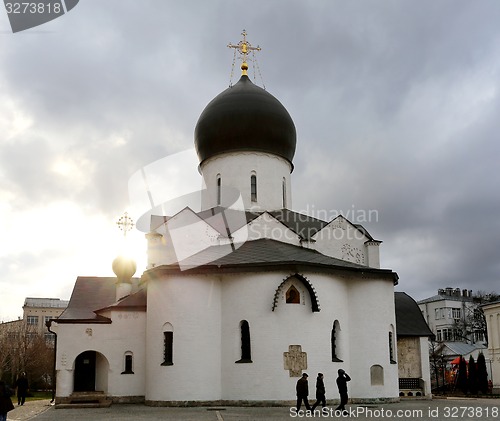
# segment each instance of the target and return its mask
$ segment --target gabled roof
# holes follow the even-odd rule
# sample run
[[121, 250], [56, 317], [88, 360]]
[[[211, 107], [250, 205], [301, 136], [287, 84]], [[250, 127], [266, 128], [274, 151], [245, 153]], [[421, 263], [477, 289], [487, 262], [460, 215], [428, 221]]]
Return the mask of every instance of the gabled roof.
[[[79, 276], [76, 281], [68, 306], [64, 311], [57, 319], [57, 323], [111, 323], [110, 319], [96, 314], [95, 311], [100, 309], [107, 308], [116, 302], [116, 277], [85, 277]], [[132, 278], [132, 282], [137, 282], [139, 278]]]
[[282, 209], [280, 210], [268, 212], [274, 217], [300, 236], [305, 239], [309, 239], [317, 232], [329, 223], [319, 219], [303, 214], [286, 209]]
[[422, 304], [441, 301], [461, 301], [472, 302], [472, 298], [470, 297], [457, 296], [441, 295], [434, 295], [434, 296], [424, 299], [418, 301], [418, 304]]
[[[284, 208], [279, 210], [271, 211], [252, 212], [248, 211], [238, 210], [218, 206], [213, 208], [196, 213], [196, 215], [206, 222], [219, 232], [222, 236], [228, 236], [228, 230], [233, 233], [266, 212], [304, 239], [308, 240], [333, 221], [325, 221]], [[151, 216], [151, 229], [154, 230], [173, 217], [155, 216]], [[371, 241], [379, 241], [374, 239], [362, 225], [353, 223], [341, 215], [334, 219], [341, 217], [367, 237]], [[213, 218], [223, 212], [224, 218]]]
[[469, 344], [469, 343], [454, 341], [445, 342], [441, 343], [441, 349], [447, 348], [449, 352], [443, 351], [447, 355], [463, 355], [461, 356], [467, 355], [477, 350], [484, 350], [488, 348], [482, 343]]
[[[387, 269], [378, 269], [360, 265], [339, 259], [327, 256], [317, 251], [310, 249], [270, 239], [259, 239], [246, 242], [236, 249], [232, 251], [232, 245], [212, 246], [180, 262], [180, 267], [187, 268], [186, 272], [195, 270], [200, 271], [206, 271], [226, 269], [234, 269], [238, 271], [259, 270], [292, 265], [295, 266], [321, 268], [327, 270], [344, 270], [365, 273], [383, 274], [393, 277], [393, 282], [397, 283], [397, 274]], [[152, 274], [159, 271], [166, 271], [175, 273], [179, 272], [179, 264], [158, 266], [146, 272]]]
[[233, 233], [260, 215], [260, 213], [248, 212], [240, 210], [225, 208], [220, 206], [196, 213], [200, 218], [208, 223], [222, 235], [227, 237], [229, 233]]
[[495, 300], [497, 301], [493, 301], [481, 304], [480, 307], [485, 308], [491, 306], [493, 309], [496, 306], [500, 305], [500, 300]]
[[96, 312], [99, 312], [107, 310], [146, 310], [147, 306], [147, 293], [146, 288], [143, 287], [138, 291], [127, 296], [123, 298], [109, 306], [102, 309], [96, 310]]
[[433, 336], [433, 334], [426, 322], [415, 300], [407, 294], [403, 292], [395, 292], [396, 331], [398, 336]]

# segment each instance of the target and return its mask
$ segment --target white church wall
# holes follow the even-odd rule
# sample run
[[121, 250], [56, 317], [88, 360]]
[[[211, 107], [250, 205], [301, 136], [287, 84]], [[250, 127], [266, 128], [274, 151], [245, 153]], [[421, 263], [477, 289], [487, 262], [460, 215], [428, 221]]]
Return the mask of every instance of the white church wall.
[[[289, 162], [282, 158], [271, 154], [256, 152], [236, 152], [223, 154], [210, 158], [202, 164], [201, 169], [208, 192], [202, 199], [202, 210], [212, 208], [218, 205], [217, 200], [217, 177], [220, 173], [222, 187], [227, 186], [237, 189], [240, 193], [245, 209], [254, 211], [275, 210], [286, 208], [291, 208], [291, 185], [290, 180], [291, 166]], [[251, 201], [251, 184], [250, 179], [253, 174], [257, 176], [257, 201]], [[286, 202], [284, 207], [283, 200], [283, 180], [285, 180], [285, 190]], [[230, 207], [226, 200], [223, 195], [222, 204], [226, 207]]]
[[[392, 280], [381, 280], [371, 277], [360, 279], [353, 277], [311, 272], [302, 274], [314, 288], [320, 307], [320, 312], [313, 312], [311, 297], [306, 287], [300, 280], [285, 280], [294, 273], [280, 271], [270, 272], [230, 273], [215, 275], [185, 275], [148, 281], [147, 372], [146, 401], [227, 400], [294, 400], [297, 377], [292, 377], [284, 365], [284, 353], [289, 351], [289, 345], [301, 345], [301, 351], [307, 353], [307, 366], [302, 369], [310, 375], [312, 391], [317, 372], [324, 372], [328, 399], [338, 398], [335, 381], [338, 369], [343, 367], [351, 376], [350, 391], [353, 398], [398, 399], [398, 380], [397, 365], [389, 362], [388, 332], [395, 327], [393, 289]], [[171, 324], [174, 337], [173, 366], [163, 366], [163, 343], [162, 328], [167, 322]], [[236, 363], [241, 357], [241, 336], [240, 323], [244, 320], [249, 323], [252, 363]], [[340, 327], [338, 338], [338, 355], [342, 362], [332, 362], [331, 331], [336, 319]], [[300, 304], [285, 303], [285, 294], [292, 282], [301, 295]], [[371, 385], [370, 368], [378, 364], [383, 372], [383, 384]], [[273, 312], [273, 304], [276, 292], [280, 286], [277, 303]]]
[[342, 216], [338, 216], [326, 226], [312, 237], [316, 241], [314, 248], [321, 253], [333, 257], [362, 265], [368, 266], [368, 258], [367, 249], [365, 242], [369, 239], [365, 235]]
[[[279, 272], [238, 274], [223, 280], [222, 339], [223, 399], [236, 400], [293, 400], [295, 396], [295, 387], [298, 377], [291, 377], [289, 371], [284, 368], [284, 352], [289, 352], [289, 345], [301, 345], [302, 351], [307, 353], [307, 367], [302, 370], [310, 375], [311, 392], [314, 390], [314, 380], [318, 372], [325, 373], [325, 383], [331, 399], [336, 392], [335, 378], [339, 367], [350, 371], [349, 340], [347, 334], [349, 330], [347, 289], [343, 280], [330, 275], [320, 274], [304, 274], [316, 289], [321, 308], [321, 312], [312, 312], [310, 296], [303, 284], [294, 280], [287, 281], [280, 292], [277, 307], [272, 311], [273, 300], [276, 290], [291, 273]], [[252, 363], [244, 364], [235, 363], [240, 357], [240, 337], [239, 324], [240, 320], [247, 320], [250, 326]], [[339, 355], [344, 358], [344, 362], [332, 362], [331, 345], [331, 331], [335, 320], [339, 321], [341, 329]], [[301, 295], [301, 304], [286, 304], [284, 293], [293, 282]]]
[[[157, 266], [177, 262], [189, 257], [211, 246], [217, 245], [220, 233], [207, 223], [200, 218], [189, 208], [185, 208], [166, 222], [165, 226], [160, 227], [157, 231], [164, 234], [164, 238], [171, 241], [166, 241], [165, 248], [170, 249], [169, 253], [162, 255], [157, 263]], [[169, 260], [168, 256], [175, 256], [175, 260]]]
[[[58, 324], [58, 341], [56, 361], [57, 379], [57, 397], [67, 397], [73, 392], [75, 359], [84, 351], [97, 351], [96, 370], [96, 389], [104, 391], [113, 397], [138, 396], [144, 396], [145, 380], [145, 325], [146, 317], [145, 312], [112, 312], [113, 324]], [[123, 375], [125, 354], [129, 350], [133, 355], [133, 375]]]
[[498, 303], [494, 303], [488, 304], [483, 308], [485, 315], [487, 325], [488, 341], [488, 352], [491, 363], [491, 373], [490, 377], [492, 381], [494, 392], [499, 394], [500, 390], [500, 302]]
[[431, 388], [430, 361], [428, 357], [429, 347], [429, 337], [419, 337], [420, 347], [420, 355], [422, 356], [421, 360], [422, 374], [422, 378], [424, 382], [424, 395], [430, 398], [432, 395]]
[[[147, 366], [147, 374], [146, 401], [219, 400], [220, 396], [221, 373], [220, 364], [220, 329], [221, 321], [220, 298], [220, 285], [219, 278], [202, 275], [190, 275], [157, 279], [148, 281]], [[164, 358], [164, 349], [163, 328], [166, 323], [170, 323], [173, 334], [173, 365], [162, 365]]]
[[367, 255], [367, 265], [374, 268], [380, 268], [380, 241], [368, 241], [365, 243]]
[[[366, 279], [352, 278], [347, 280], [349, 288], [349, 315], [351, 326], [350, 334], [351, 356], [351, 368], [353, 380], [350, 389], [352, 398], [378, 398], [383, 397], [397, 399], [399, 394], [398, 365], [390, 363], [389, 342], [389, 332], [394, 331], [395, 321], [394, 290], [392, 280], [384, 280], [378, 279], [374, 276], [367, 275]], [[381, 366], [383, 370], [383, 384], [372, 384], [370, 370], [371, 366]], [[394, 355], [397, 355], [395, 334], [393, 338]]]

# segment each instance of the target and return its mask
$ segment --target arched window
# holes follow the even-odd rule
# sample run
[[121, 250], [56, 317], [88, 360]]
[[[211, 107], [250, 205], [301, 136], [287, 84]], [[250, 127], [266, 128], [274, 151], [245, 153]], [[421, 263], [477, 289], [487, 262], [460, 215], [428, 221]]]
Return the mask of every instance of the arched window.
[[124, 371], [120, 374], [134, 374], [133, 369], [133, 353], [129, 351], [126, 351], [124, 355]]
[[338, 320], [334, 321], [331, 333], [331, 344], [332, 362], [343, 362], [339, 357], [339, 344], [340, 326]]
[[240, 324], [241, 342], [241, 359], [235, 362], [238, 363], [252, 363], [251, 356], [251, 348], [250, 333], [249, 324], [246, 320], [242, 320]]
[[389, 349], [390, 363], [392, 364], [396, 364], [396, 362], [394, 356], [394, 346], [393, 333], [391, 332], [389, 332]]
[[251, 201], [253, 202], [257, 202], [257, 178], [255, 174], [254, 174], [252, 175], [251, 176]]
[[291, 285], [289, 289], [287, 290], [286, 295], [286, 303], [295, 304], [300, 304], [300, 295], [299, 291], [294, 287], [296, 286]]
[[216, 182], [217, 180], [217, 205], [221, 205], [221, 177], [219, 173], [217, 176]]
[[283, 208], [286, 208], [286, 180], [287, 179], [283, 178], [282, 185], [282, 194]]
[[166, 366], [173, 365], [173, 328], [170, 323], [166, 323], [163, 327], [163, 343], [164, 341], [163, 363], [160, 365]]

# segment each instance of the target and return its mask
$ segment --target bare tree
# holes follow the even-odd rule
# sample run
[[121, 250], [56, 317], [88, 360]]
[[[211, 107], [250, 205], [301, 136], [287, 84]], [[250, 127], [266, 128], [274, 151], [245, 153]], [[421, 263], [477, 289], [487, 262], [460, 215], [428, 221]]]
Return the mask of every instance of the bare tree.
[[[436, 388], [437, 390], [440, 387], [439, 382], [439, 378], [440, 370], [442, 370], [442, 364], [443, 366], [442, 359], [441, 350], [438, 343], [434, 340], [432, 338], [429, 342], [429, 350], [430, 364], [431, 372], [435, 380]], [[442, 386], [444, 390], [444, 383]]]
[[52, 366], [54, 350], [50, 343], [47, 343], [44, 335], [39, 333], [35, 328], [20, 321], [22, 323], [14, 323], [10, 326], [3, 325], [0, 334], [0, 374], [3, 380], [12, 385], [20, 372], [26, 372], [31, 386], [37, 385], [43, 388], [49, 383], [52, 375]]
[[463, 306], [462, 311], [462, 317], [454, 322], [453, 329], [455, 340], [475, 343], [477, 340], [484, 341], [486, 346], [488, 345], [487, 328], [486, 320], [481, 305], [490, 302], [498, 300], [500, 296], [499, 294], [493, 292], [487, 293], [483, 291], [479, 291], [472, 295], [473, 303], [477, 304], [472, 307]]

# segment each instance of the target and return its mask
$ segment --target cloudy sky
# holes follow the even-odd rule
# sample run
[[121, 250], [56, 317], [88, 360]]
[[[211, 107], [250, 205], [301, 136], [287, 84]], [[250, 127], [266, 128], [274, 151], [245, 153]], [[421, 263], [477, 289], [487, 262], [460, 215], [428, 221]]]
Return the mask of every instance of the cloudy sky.
[[[351, 221], [362, 223], [374, 237], [381, 240], [381, 266], [395, 270], [401, 278], [398, 288], [421, 300], [446, 286], [500, 292], [500, 202], [498, 164], [500, 153], [500, 3], [495, 0], [354, 1], [350, 0], [275, 0], [263, 2], [234, 1], [83, 0], [65, 16], [41, 26], [13, 34], [6, 13], [0, 11], [0, 321], [20, 317], [25, 296], [69, 299], [76, 276], [112, 276], [111, 265], [124, 240], [115, 222], [131, 206], [127, 186], [132, 175], [155, 161], [192, 148], [195, 123], [206, 104], [229, 85], [234, 53], [225, 46], [239, 41], [244, 28], [251, 43], [263, 47], [257, 59], [266, 89], [285, 105], [295, 122], [298, 138], [293, 177], [293, 209], [315, 215], [320, 211], [333, 215], [343, 212]], [[134, 230], [126, 239], [135, 252], [141, 274], [145, 264], [143, 233]], [[173, 188], [175, 180], [165, 180], [165, 188]], [[371, 210], [371, 221], [362, 220]]]

